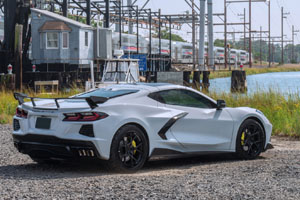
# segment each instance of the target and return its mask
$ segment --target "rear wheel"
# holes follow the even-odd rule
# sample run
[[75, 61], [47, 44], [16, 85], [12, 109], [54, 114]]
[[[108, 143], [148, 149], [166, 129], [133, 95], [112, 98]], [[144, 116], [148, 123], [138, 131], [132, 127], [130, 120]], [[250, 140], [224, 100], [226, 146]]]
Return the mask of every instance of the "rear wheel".
[[265, 137], [264, 130], [260, 123], [255, 120], [251, 119], [247, 119], [241, 126], [238, 133], [236, 141], [236, 153], [239, 158], [246, 159], [254, 159], [258, 157], [263, 150], [264, 149]]
[[111, 149], [109, 164], [115, 171], [124, 172], [134, 172], [142, 168], [148, 157], [149, 147], [148, 141], [145, 135], [141, 129], [136, 126], [132, 125], [126, 125], [120, 129], [116, 134], [112, 142]]

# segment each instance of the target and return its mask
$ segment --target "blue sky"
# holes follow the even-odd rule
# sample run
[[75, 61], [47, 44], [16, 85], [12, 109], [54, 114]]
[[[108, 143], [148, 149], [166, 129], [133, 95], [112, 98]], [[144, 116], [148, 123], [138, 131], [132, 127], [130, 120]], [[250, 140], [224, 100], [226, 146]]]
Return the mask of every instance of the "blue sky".
[[[280, 36], [281, 32], [281, 6], [285, 6], [285, 12], [289, 12], [288, 18], [285, 19], [284, 32], [290, 40], [292, 35], [291, 30], [292, 25], [294, 24], [296, 30], [300, 30], [300, 0], [271, 0], [271, 27], [273, 36]], [[186, 3], [184, 0], [151, 0], [146, 7], [155, 10], [161, 9], [163, 14], [170, 14], [183, 13], [188, 10], [191, 11], [190, 7]], [[261, 25], [263, 30], [268, 30], [268, 8], [266, 3], [262, 2], [263, 3], [253, 3], [252, 10], [252, 30], [259, 30]], [[241, 22], [241, 18], [236, 15], [243, 13], [244, 8], [246, 8], [246, 18], [248, 22], [248, 3], [236, 3], [228, 5], [228, 22]], [[224, 11], [224, 0], [214, 0], [214, 13], [220, 13]], [[182, 31], [180, 31], [177, 33], [181, 35], [188, 39], [192, 38], [190, 34], [185, 33], [191, 30], [185, 26]], [[234, 26], [236, 27], [228, 27], [228, 31], [232, 31], [233, 29], [242, 31], [243, 27]], [[223, 31], [223, 27], [215, 27], [215, 32]], [[300, 32], [295, 40], [296, 43], [300, 43]], [[224, 36], [221, 34], [215, 34], [215, 38], [221, 38]], [[221, 22], [216, 16], [214, 19], [215, 23]], [[147, 0], [139, 0], [139, 3], [142, 4]], [[199, 0], [195, 0], [196, 3], [199, 4]]]

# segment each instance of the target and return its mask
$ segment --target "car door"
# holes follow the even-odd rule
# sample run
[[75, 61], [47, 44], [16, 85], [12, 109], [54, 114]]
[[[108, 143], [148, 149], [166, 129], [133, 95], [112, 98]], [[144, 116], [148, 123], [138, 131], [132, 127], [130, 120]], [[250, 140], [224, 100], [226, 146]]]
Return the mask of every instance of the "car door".
[[216, 108], [216, 104], [211, 100], [200, 94], [188, 89], [172, 89], [172, 90], [159, 91], [160, 99], [165, 105], [167, 107], [184, 111], [188, 113], [186, 116], [180, 119], [171, 127], [171, 131], [175, 138], [189, 151], [218, 151], [229, 150], [231, 142], [233, 129], [233, 122], [232, 118], [226, 109], [218, 110]]

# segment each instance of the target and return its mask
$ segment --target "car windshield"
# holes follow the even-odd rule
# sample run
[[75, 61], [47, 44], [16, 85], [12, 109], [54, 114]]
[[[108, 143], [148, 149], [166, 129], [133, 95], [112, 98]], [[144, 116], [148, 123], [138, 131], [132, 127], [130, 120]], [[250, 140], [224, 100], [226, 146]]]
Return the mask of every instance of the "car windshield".
[[126, 89], [116, 89], [108, 88], [110, 89], [102, 88], [100, 89], [99, 89], [89, 92], [79, 95], [75, 96], [78, 97], [89, 97], [94, 96], [99, 97], [112, 98], [116, 97], [130, 94], [138, 92], [138, 90]]

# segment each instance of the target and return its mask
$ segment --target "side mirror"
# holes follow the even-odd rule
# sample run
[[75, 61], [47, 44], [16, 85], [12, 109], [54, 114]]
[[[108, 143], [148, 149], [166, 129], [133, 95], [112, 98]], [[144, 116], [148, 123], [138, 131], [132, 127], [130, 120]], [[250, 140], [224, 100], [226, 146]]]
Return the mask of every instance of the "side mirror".
[[221, 110], [226, 107], [226, 102], [223, 100], [217, 100], [217, 110]]

